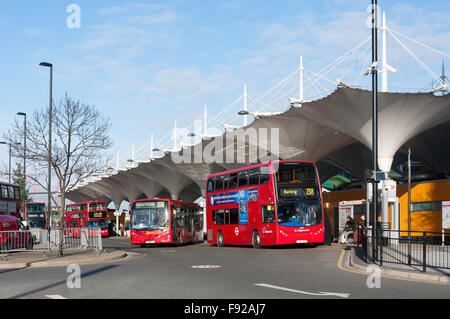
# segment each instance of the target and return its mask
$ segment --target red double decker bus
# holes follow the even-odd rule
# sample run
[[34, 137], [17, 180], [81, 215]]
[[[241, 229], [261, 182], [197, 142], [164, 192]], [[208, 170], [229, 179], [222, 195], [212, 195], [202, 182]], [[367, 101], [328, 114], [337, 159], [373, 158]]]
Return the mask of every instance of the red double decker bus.
[[321, 245], [324, 241], [324, 214], [321, 187], [317, 169], [313, 162], [303, 161], [276, 161], [210, 175], [207, 181], [206, 205], [207, 217], [207, 243], [219, 245], [251, 245], [256, 248], [264, 246], [313, 243]]
[[184, 244], [203, 240], [203, 219], [202, 210], [199, 205], [194, 203], [167, 199], [145, 199], [133, 201], [130, 205], [131, 225], [131, 244], [144, 247], [148, 244]]
[[0, 187], [1, 191], [0, 196], [0, 215], [10, 215], [23, 220], [20, 212], [21, 210], [21, 204], [19, 186], [15, 184], [11, 184], [2, 182], [0, 182]]
[[[66, 228], [70, 229], [89, 228], [100, 228], [101, 230], [102, 237], [106, 237], [109, 236], [108, 225], [107, 207], [107, 203], [103, 201], [93, 201], [91, 202], [72, 204], [66, 206], [65, 220]], [[74, 233], [76, 237], [76, 232]]]
[[33, 202], [25, 204], [24, 216], [24, 220], [25, 224], [31, 228], [36, 229], [47, 229], [47, 211], [45, 203], [36, 203]]

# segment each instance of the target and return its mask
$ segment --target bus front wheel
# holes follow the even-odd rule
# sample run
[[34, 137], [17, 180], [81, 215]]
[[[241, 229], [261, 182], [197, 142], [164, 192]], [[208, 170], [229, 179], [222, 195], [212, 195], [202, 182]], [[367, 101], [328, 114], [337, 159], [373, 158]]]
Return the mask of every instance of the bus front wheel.
[[258, 249], [261, 248], [261, 240], [260, 235], [258, 231], [254, 231], [252, 235], [252, 243], [253, 247]]
[[220, 230], [217, 235], [217, 246], [220, 247], [224, 247], [224, 241], [223, 234]]

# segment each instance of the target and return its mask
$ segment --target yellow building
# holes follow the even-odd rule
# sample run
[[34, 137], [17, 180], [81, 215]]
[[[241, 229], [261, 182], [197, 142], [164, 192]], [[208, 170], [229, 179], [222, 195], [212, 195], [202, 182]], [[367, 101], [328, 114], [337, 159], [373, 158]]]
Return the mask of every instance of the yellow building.
[[[442, 201], [450, 201], [450, 180], [446, 180], [432, 181], [413, 183], [411, 185], [411, 200], [412, 204], [411, 219], [411, 231], [442, 232]], [[339, 203], [343, 201], [352, 201], [366, 199], [366, 189], [354, 189], [352, 190], [347, 190], [324, 193], [323, 196], [324, 204], [331, 228], [331, 233], [335, 234], [336, 222], [335, 220], [336, 212], [339, 208]], [[408, 184], [397, 185], [397, 194], [399, 206], [400, 222], [400, 230], [408, 230]], [[359, 218], [363, 211], [357, 211], [355, 214], [355, 221], [358, 222]], [[392, 222], [391, 206], [389, 212], [389, 222]], [[446, 234], [450, 235], [450, 230], [446, 230]], [[401, 236], [406, 236], [406, 233], [402, 233]]]

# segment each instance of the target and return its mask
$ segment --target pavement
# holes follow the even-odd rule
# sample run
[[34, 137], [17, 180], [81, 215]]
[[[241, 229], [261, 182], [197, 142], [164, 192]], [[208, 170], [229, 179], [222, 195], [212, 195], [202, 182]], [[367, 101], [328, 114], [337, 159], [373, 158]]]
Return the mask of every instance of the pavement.
[[[408, 266], [407, 264], [383, 263], [383, 266], [377, 265], [381, 276], [384, 277], [403, 280], [409, 280], [429, 283], [438, 284], [450, 285], [450, 269], [446, 269], [433, 267], [427, 267], [427, 271], [425, 273], [415, 266]], [[362, 249], [355, 246], [349, 245], [345, 247], [338, 263], [342, 268], [346, 268], [349, 270], [361, 273], [368, 274], [369, 272], [369, 267], [371, 264], [364, 262]]]
[[78, 252], [65, 252], [63, 256], [58, 257], [56, 252], [31, 251], [10, 253], [2, 258], [0, 258], [0, 269], [17, 269], [43, 267], [55, 267], [66, 266], [72, 264], [94, 264], [115, 261], [127, 257], [126, 251], [106, 249], [100, 253], [92, 252], [94, 251]]

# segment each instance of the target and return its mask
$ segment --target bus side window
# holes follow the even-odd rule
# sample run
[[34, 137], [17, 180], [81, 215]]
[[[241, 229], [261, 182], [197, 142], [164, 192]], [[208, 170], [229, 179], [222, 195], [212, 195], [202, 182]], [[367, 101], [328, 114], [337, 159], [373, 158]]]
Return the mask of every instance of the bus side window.
[[223, 176], [217, 176], [215, 179], [215, 192], [220, 191], [224, 190], [223, 189]]
[[268, 166], [263, 166], [262, 168], [261, 166], [260, 180], [260, 184], [267, 184], [270, 179], [270, 167]]
[[229, 209], [225, 209], [224, 212], [224, 224], [230, 224], [230, 211]]
[[3, 199], [8, 199], [8, 188], [5, 186], [1, 186], [2, 196]]
[[215, 210], [212, 211], [212, 216], [213, 224], [216, 225], [218, 224], [218, 218], [217, 211]]
[[216, 178], [212, 177], [214, 178], [210, 178], [207, 183], [207, 192], [213, 192], [214, 190], [214, 179]]
[[15, 198], [14, 193], [14, 187], [10, 186], [8, 188], [9, 197], [7, 198], [12, 199], [14, 199]]
[[232, 173], [234, 174], [230, 174], [229, 187], [230, 189], [237, 188], [238, 186], [238, 174], [236, 173]]
[[216, 216], [217, 224], [222, 225], [225, 223], [224, 216], [224, 210], [217, 210], [216, 212]]
[[236, 225], [239, 224], [239, 209], [237, 208], [231, 208], [230, 211], [230, 224]]
[[228, 190], [229, 188], [229, 177], [230, 177], [229, 175], [225, 175], [224, 178], [224, 190]]
[[20, 200], [20, 193], [19, 188], [15, 187], [14, 190], [15, 198], [16, 200]]
[[250, 186], [247, 184], [249, 184], [248, 171], [242, 171], [240, 172], [239, 173], [239, 188], [244, 187]]
[[259, 168], [254, 168], [256, 169], [251, 169], [249, 172], [249, 186], [254, 186], [259, 185]]

